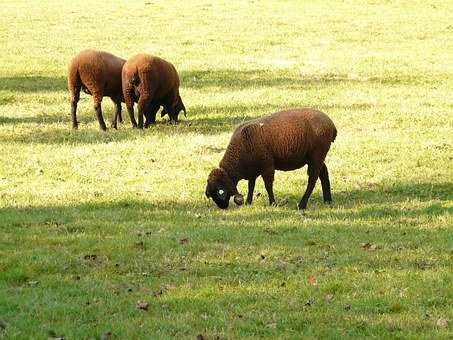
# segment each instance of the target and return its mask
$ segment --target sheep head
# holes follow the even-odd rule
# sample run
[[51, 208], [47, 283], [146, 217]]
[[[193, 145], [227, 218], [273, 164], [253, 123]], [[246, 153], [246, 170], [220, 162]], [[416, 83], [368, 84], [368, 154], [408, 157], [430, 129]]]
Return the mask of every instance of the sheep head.
[[206, 189], [206, 196], [213, 199], [213, 200], [219, 208], [224, 209], [228, 208], [231, 196], [234, 196], [234, 202], [238, 205], [242, 205], [244, 201], [243, 196], [239, 194], [236, 188], [231, 179], [223, 168], [217, 168], [212, 170], [208, 177]]
[[179, 122], [178, 121], [178, 116], [181, 111], [183, 111], [185, 116], [187, 116], [186, 109], [184, 104], [182, 101], [181, 96], [180, 98], [179, 94], [177, 99], [173, 104], [171, 108], [172, 112], [168, 112], [168, 111], [164, 109], [161, 114], [161, 116], [163, 116], [168, 113], [170, 118], [170, 122], [175, 123]]

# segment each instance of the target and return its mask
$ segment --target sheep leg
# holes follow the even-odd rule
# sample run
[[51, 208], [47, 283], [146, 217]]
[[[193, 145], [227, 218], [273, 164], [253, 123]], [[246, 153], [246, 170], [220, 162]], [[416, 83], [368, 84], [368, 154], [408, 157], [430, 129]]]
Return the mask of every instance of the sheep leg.
[[324, 163], [321, 168], [319, 177], [321, 182], [322, 187], [323, 197], [325, 203], [331, 203], [332, 201], [331, 190], [329, 177], [328, 172], [328, 170], [325, 164], [326, 163]]
[[254, 188], [255, 188], [256, 176], [255, 178], [249, 179], [248, 184], [248, 192], [246, 202], [246, 204], [252, 204]]
[[130, 88], [126, 89], [124, 82], [123, 85], [124, 92], [123, 93], [126, 106], [130, 120], [132, 125], [132, 129], [137, 127], [137, 123], [134, 116], [134, 103], [132, 99], [132, 95], [134, 90]]
[[269, 204], [272, 205], [276, 202], [275, 201], [273, 190], [274, 172], [275, 172], [273, 168], [272, 170], [269, 170], [263, 173], [262, 176], [268, 196], [269, 200]]
[[144, 115], [147, 107], [149, 106], [150, 102], [149, 97], [141, 96], [139, 97], [137, 108], [138, 106], [138, 128], [143, 129], [144, 125]]
[[117, 112], [118, 120], [119, 123], [123, 123], [122, 112], [121, 101], [116, 104], [116, 108]]
[[76, 87], [74, 90], [74, 92], [71, 99], [71, 111], [72, 125], [73, 129], [77, 129], [78, 127], [77, 116], [76, 118], [77, 105], [80, 98], [80, 87]]
[[156, 121], [156, 114], [160, 107], [160, 105], [155, 103], [151, 103], [148, 111], [146, 112], [145, 113], [145, 117], [146, 119], [144, 127], [147, 128], [152, 124], [154, 124]]
[[117, 124], [118, 118], [121, 123], [122, 123], [121, 112], [122, 108], [121, 107], [121, 101], [114, 101], [115, 105], [115, 111], [111, 124], [112, 128], [117, 129]]
[[310, 163], [308, 166], [308, 182], [306, 190], [301, 200], [298, 205], [299, 210], [303, 210], [306, 209], [308, 200], [314, 188], [320, 172], [320, 166], [317, 164]]
[[94, 97], [94, 107], [97, 119], [99, 123], [100, 127], [100, 128], [102, 131], [106, 131], [106, 125], [103, 118], [102, 111], [101, 107], [102, 97], [100, 94], [96, 94], [92, 97]]

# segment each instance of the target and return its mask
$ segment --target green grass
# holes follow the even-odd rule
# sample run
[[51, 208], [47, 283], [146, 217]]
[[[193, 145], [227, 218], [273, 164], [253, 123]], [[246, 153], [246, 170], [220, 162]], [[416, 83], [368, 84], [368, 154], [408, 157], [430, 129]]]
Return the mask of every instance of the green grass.
[[[453, 142], [453, 2], [447, 1], [215, 1], [151, 1], [113, 2], [2, 1], [0, 15], [0, 337], [24, 339], [63, 336], [68, 339], [97, 338], [109, 330], [116, 339], [161, 338], [259, 338], [451, 338], [453, 334], [453, 172], [452, 168]], [[306, 169], [276, 174], [275, 191], [277, 202], [285, 198], [288, 204], [269, 208], [263, 184], [258, 181], [254, 205], [221, 211], [203, 196], [207, 175], [219, 162], [235, 124], [282, 109], [308, 106], [327, 112], [338, 127], [338, 136], [327, 158], [335, 203], [330, 207], [323, 204], [319, 182], [302, 217], [295, 208], [306, 186]], [[162, 121], [145, 131], [131, 130], [127, 116], [118, 131], [99, 132], [90, 97], [84, 94], [79, 106], [80, 130], [71, 131], [69, 97], [66, 87], [66, 65], [75, 53], [89, 47], [106, 50], [126, 58], [140, 52], [155, 53], [172, 62], [181, 74], [181, 94], [189, 113], [176, 128]], [[104, 99], [104, 119], [110, 118], [114, 105]], [[136, 308], [137, 301], [148, 301], [148, 312]], [[435, 325], [441, 317], [449, 321], [447, 327]], [[240, 182], [240, 192], [246, 193], [246, 182]]]

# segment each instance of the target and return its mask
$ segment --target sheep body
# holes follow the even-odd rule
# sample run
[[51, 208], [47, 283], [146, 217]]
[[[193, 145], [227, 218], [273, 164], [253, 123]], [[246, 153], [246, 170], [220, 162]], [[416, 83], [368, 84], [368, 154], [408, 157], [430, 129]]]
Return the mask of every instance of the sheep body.
[[78, 128], [78, 123], [76, 117], [77, 104], [80, 99], [80, 89], [93, 96], [95, 112], [101, 129], [106, 131], [106, 126], [102, 114], [101, 103], [104, 96], [110, 97], [115, 104], [116, 110], [112, 120], [112, 127], [116, 128], [118, 119], [122, 122], [121, 111], [121, 102], [124, 102], [122, 90], [121, 74], [123, 65], [127, 61], [107, 52], [88, 49], [82, 51], [73, 58], [68, 67], [68, 86], [71, 96], [71, 112], [73, 128]]
[[[161, 58], [147, 54], [139, 54], [129, 59], [124, 65], [122, 72], [122, 78], [123, 94], [131, 121], [133, 127], [143, 128], [143, 117], [146, 116], [146, 122], [145, 127], [155, 122], [156, 113], [162, 105], [164, 108], [163, 114], [168, 113], [172, 121], [176, 122], [178, 115], [182, 109], [185, 113], [185, 108], [180, 96], [179, 91], [180, 82], [178, 73], [173, 65]], [[138, 114], [138, 125], [135, 120], [133, 108], [134, 102], [137, 102]]]
[[324, 161], [331, 144], [335, 139], [337, 131], [334, 124], [325, 113], [308, 108], [277, 112], [269, 116], [246, 122], [237, 127], [232, 136], [219, 167], [210, 173], [206, 190], [206, 195], [214, 200], [219, 207], [224, 208], [228, 207], [228, 201], [231, 196], [235, 196], [235, 202], [242, 204], [243, 198], [237, 191], [236, 186], [239, 180], [244, 179], [249, 181], [247, 204], [252, 202], [254, 186], [257, 177], [262, 175], [271, 205], [275, 202], [273, 191], [273, 182], [275, 170], [289, 171], [297, 169], [307, 164], [309, 179], [306, 191], [299, 204], [299, 209], [305, 209], [309, 197], [319, 176], [321, 180], [324, 199], [327, 203], [331, 201], [330, 185], [327, 168]]

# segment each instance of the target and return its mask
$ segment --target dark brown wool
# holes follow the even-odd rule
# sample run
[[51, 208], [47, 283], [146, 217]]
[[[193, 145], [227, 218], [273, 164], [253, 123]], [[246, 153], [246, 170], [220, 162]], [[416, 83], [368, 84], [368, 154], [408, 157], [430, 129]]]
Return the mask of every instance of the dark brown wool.
[[234, 196], [234, 202], [240, 206], [243, 202], [243, 196], [239, 194], [236, 187], [239, 180], [244, 179], [248, 180], [248, 188], [247, 203], [251, 205], [256, 178], [262, 175], [269, 198], [269, 203], [274, 205], [273, 183], [275, 170], [290, 171], [308, 164], [308, 182], [306, 190], [298, 205], [299, 209], [305, 209], [309, 198], [319, 177], [321, 181], [324, 202], [332, 202], [328, 171], [324, 161], [331, 144], [335, 140], [337, 131], [332, 121], [325, 113], [312, 109], [304, 108], [294, 110], [278, 112], [271, 115], [244, 123], [237, 127], [232, 136], [224, 156], [217, 169], [212, 170], [207, 180], [206, 195], [214, 200], [219, 207], [224, 209], [228, 207], [230, 197]]
[[185, 108], [180, 96], [179, 91], [180, 82], [178, 74], [174, 66], [170, 63], [156, 56], [145, 54], [140, 54], [131, 58], [124, 64], [122, 72], [123, 92], [128, 111], [133, 127], [137, 126], [133, 108], [134, 102], [137, 102], [138, 112], [138, 127], [143, 129], [143, 117], [145, 114], [146, 120], [145, 128], [155, 122], [156, 113], [162, 105], [164, 109], [162, 115], [168, 113], [171, 121], [176, 123], [178, 119], [178, 115], [180, 111], [186, 112]]
[[112, 118], [112, 127], [116, 128], [118, 119], [122, 123], [121, 110], [121, 102], [124, 102], [122, 91], [121, 78], [122, 67], [126, 61], [123, 59], [106, 52], [88, 49], [81, 52], [73, 58], [68, 68], [68, 86], [71, 96], [71, 113], [73, 128], [77, 129], [78, 125], [76, 117], [77, 104], [79, 100], [81, 89], [88, 94], [93, 96], [95, 112], [101, 129], [106, 131], [106, 126], [102, 114], [101, 104], [103, 96], [110, 97], [115, 104], [116, 108], [115, 114]]

